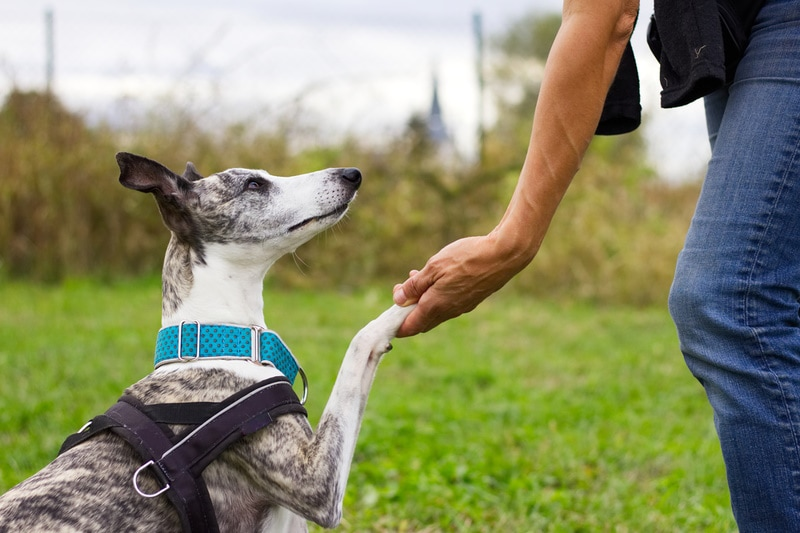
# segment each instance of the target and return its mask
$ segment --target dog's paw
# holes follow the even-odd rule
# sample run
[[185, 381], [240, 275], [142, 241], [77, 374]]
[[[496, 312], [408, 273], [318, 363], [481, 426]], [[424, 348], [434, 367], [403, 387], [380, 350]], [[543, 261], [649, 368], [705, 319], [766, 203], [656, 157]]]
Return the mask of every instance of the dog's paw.
[[362, 341], [370, 344], [372, 353], [384, 354], [392, 349], [391, 340], [396, 337], [397, 332], [405, 319], [411, 312], [416, 304], [404, 307], [394, 305], [385, 311], [378, 317], [365, 326], [358, 334], [356, 338]]
[[378, 317], [370, 323], [370, 326], [375, 325], [375, 327], [380, 329], [391, 338], [395, 337], [400, 327], [408, 316], [416, 306], [415, 304], [403, 307], [394, 305], [385, 311]]

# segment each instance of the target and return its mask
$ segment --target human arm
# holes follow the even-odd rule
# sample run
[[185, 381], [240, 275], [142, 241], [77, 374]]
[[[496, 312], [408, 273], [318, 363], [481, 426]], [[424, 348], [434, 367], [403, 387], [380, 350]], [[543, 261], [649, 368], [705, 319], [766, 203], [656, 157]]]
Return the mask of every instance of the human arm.
[[562, 22], [547, 60], [533, 122], [529, 146], [517, 184], [504, 216], [493, 230], [485, 236], [470, 237], [453, 242], [431, 257], [421, 270], [411, 272], [408, 280], [394, 287], [394, 301], [400, 305], [419, 303], [401, 326], [398, 337], [408, 336], [429, 330], [441, 323], [473, 309], [488, 296], [499, 289], [530, 263], [538, 251], [553, 216], [580, 164], [597, 126], [606, 96], [633, 28], [638, 10], [638, 0], [564, 0]]

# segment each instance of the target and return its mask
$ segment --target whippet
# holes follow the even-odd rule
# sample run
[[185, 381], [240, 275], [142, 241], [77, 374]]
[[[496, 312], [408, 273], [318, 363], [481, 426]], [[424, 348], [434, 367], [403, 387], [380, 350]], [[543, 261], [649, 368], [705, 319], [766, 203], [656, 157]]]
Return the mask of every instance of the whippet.
[[[162, 329], [157, 342], [174, 343], [163, 358], [156, 349], [157, 369], [124, 391], [137, 402], [150, 405], [195, 402], [219, 402], [244, 389], [297, 371], [297, 364], [277, 335], [267, 329], [263, 314], [263, 277], [275, 261], [343, 218], [361, 183], [361, 174], [356, 168], [330, 169], [289, 178], [278, 178], [260, 170], [232, 169], [203, 178], [190, 162], [181, 176], [158, 163], [126, 152], [117, 155], [122, 186], [154, 195], [163, 220], [171, 234], [163, 269]], [[341, 521], [343, 496], [366, 402], [381, 356], [391, 348], [390, 341], [411, 309], [393, 306], [358, 332], [351, 342], [315, 433], [304, 416], [296, 411], [274, 419], [268, 426], [234, 442], [201, 472], [220, 531], [307, 531], [306, 519], [326, 527], [335, 527]], [[169, 481], [118, 435], [104, 431], [64, 451], [45, 468], [0, 497], [0, 531], [180, 531], [183, 520], [169, 498]], [[286, 365], [282, 372], [272, 363], [218, 352], [216, 357], [201, 357], [200, 329], [231, 328], [252, 332], [250, 352], [266, 332]], [[193, 428], [169, 423], [172, 430], [190, 435]]]

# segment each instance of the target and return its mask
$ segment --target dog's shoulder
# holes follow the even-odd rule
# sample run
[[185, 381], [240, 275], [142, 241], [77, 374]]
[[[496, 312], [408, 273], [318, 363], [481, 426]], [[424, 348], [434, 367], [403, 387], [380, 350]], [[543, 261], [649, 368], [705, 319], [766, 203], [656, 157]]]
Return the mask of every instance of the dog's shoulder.
[[222, 401], [231, 395], [255, 383], [256, 379], [248, 379], [233, 373], [218, 369], [186, 368], [176, 372], [162, 373], [156, 372], [149, 374], [139, 381], [127, 388], [125, 393], [134, 397], [145, 404], [164, 403], [209, 402], [218, 402]]

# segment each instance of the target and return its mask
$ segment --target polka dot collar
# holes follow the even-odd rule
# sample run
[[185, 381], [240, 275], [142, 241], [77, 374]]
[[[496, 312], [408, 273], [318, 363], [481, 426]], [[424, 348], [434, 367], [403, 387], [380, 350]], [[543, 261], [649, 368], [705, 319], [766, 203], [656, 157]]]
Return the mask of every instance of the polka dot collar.
[[183, 322], [179, 325], [163, 328], [158, 332], [155, 355], [155, 367], [171, 363], [184, 363], [206, 358], [227, 359], [248, 359], [256, 363], [273, 365], [293, 383], [298, 373], [303, 371], [291, 352], [281, 339], [275, 332], [258, 327], [246, 327], [226, 325], [208, 325], [195, 322]]

